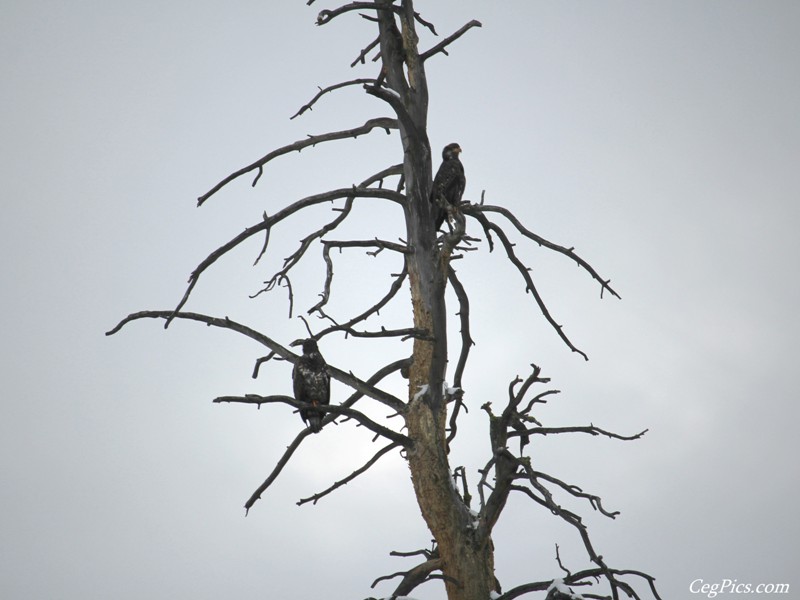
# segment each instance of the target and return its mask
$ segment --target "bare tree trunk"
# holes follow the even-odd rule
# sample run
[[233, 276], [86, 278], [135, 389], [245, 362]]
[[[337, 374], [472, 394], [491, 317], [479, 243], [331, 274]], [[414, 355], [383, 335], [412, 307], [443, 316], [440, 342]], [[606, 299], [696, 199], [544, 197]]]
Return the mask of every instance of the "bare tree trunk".
[[408, 242], [412, 250], [407, 259], [415, 328], [432, 333], [432, 341], [415, 339], [412, 364], [409, 373], [409, 409], [405, 415], [408, 434], [415, 444], [407, 453], [411, 477], [422, 514], [437, 543], [449, 600], [487, 600], [495, 586], [493, 553], [490, 542], [478, 540], [472, 516], [452, 483], [445, 436], [446, 410], [443, 387], [447, 360], [447, 343], [445, 289], [447, 280], [447, 259], [437, 246], [430, 198], [431, 180], [431, 151], [426, 132], [428, 96], [424, 65], [418, 51], [412, 2], [405, 2], [400, 17], [403, 31], [398, 31], [394, 14], [387, 10], [379, 11], [380, 41], [384, 73], [389, 87], [399, 93], [403, 106], [395, 106], [404, 150], [404, 174], [407, 198], [406, 215]]

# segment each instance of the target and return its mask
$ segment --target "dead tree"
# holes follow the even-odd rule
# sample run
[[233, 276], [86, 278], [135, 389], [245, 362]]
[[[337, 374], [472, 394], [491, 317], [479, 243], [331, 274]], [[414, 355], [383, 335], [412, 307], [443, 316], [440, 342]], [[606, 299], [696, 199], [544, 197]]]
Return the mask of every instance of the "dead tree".
[[[393, 596], [406, 595], [431, 578], [443, 580], [449, 600], [509, 600], [536, 592], [551, 599], [571, 597], [572, 588], [591, 598], [641, 597], [632, 582], [644, 583], [658, 599], [653, 576], [609, 566], [595, 548], [580, 516], [560, 505], [559, 498], [565, 495], [585, 502], [593, 509], [612, 519], [618, 514], [605, 509], [599, 497], [536, 468], [524, 448], [539, 436], [579, 433], [633, 441], [645, 433], [623, 436], [591, 425], [548, 427], [536, 420], [537, 407], [557, 391], [545, 388], [549, 380], [535, 364], [525, 378], [516, 377], [495, 399], [473, 398], [461, 387], [471, 348], [469, 297], [450, 261], [459, 253], [484, 248], [493, 251], [497, 243], [518, 272], [539, 311], [570, 350], [586, 358], [558, 325], [538, 291], [529, 269], [516, 253], [512, 235], [565, 256], [597, 281], [602, 294], [619, 295], [574, 249], [553, 243], [526, 228], [508, 208], [466, 201], [452, 211], [453, 223], [442, 236], [434, 228], [436, 206], [431, 203], [432, 153], [427, 134], [428, 92], [425, 63], [447, 52], [451, 44], [480, 23], [473, 20], [435, 44], [422, 48], [418, 32], [436, 36], [436, 29], [416, 11], [412, 0], [376, 0], [351, 3], [317, 14], [318, 26], [356, 14], [374, 23], [377, 31], [352, 64], [376, 71], [374, 77], [352, 79], [323, 88], [291, 118], [300, 116], [331, 92], [356, 87], [382, 101], [389, 116], [374, 117], [353, 128], [310, 136], [271, 152], [226, 177], [197, 200], [200, 206], [236, 178], [252, 174], [254, 186], [273, 159], [302, 149], [376, 131], [399, 132], [398, 162], [350, 187], [326, 191], [303, 198], [269, 214], [214, 251], [192, 271], [185, 294], [175, 309], [132, 313], [107, 333], [114, 334], [129, 322], [146, 318], [163, 319], [166, 327], [175, 319], [191, 320], [244, 335], [262, 344], [269, 353], [256, 362], [255, 378], [262, 363], [276, 358], [294, 364], [298, 357], [287, 344], [235, 320], [183, 310], [202, 274], [224, 255], [257, 235], [265, 236], [259, 259], [267, 252], [270, 233], [288, 217], [324, 203], [334, 202], [335, 217], [322, 227], [309, 233], [262, 289], [287, 288], [291, 313], [293, 306], [291, 271], [314, 248], [318, 247], [328, 270], [319, 301], [308, 310], [329, 325], [310, 337], [318, 341], [335, 334], [386, 339], [414, 339], [412, 356], [389, 363], [367, 378], [358, 378], [352, 365], [329, 365], [330, 377], [353, 390], [350, 396], [317, 409], [326, 412], [322, 426], [335, 420], [353, 420], [386, 442], [368, 462], [321, 492], [298, 502], [315, 502], [365, 472], [386, 453], [400, 452], [407, 462], [419, 507], [433, 538], [434, 548], [410, 554], [422, 557], [417, 567], [379, 580], [401, 577]], [[511, 494], [522, 495], [572, 526], [585, 549], [590, 567], [573, 573], [558, 563], [565, 573], [559, 580], [549, 576], [502, 592], [494, 573], [493, 531]], [[334, 275], [331, 250], [362, 247], [373, 253], [389, 252], [401, 255], [404, 266], [384, 296], [375, 305], [344, 317], [326, 312]], [[466, 469], [451, 466], [447, 449], [457, 442], [458, 419], [467, 406], [480, 406], [488, 416], [492, 454], [477, 474], [477, 500], [470, 492]], [[336, 240], [329, 237], [348, 217], [355, 202], [392, 202], [403, 209], [405, 230], [398, 241], [367, 239]], [[403, 291], [410, 293], [412, 313], [406, 328], [369, 330], [358, 329]], [[448, 344], [445, 291], [449, 283], [457, 298], [460, 323], [460, 349], [450, 385], [446, 383]], [[249, 511], [268, 489], [310, 433], [303, 428], [245, 506]], [[232, 395], [214, 399], [219, 403], [282, 404], [301, 409], [304, 404], [289, 396]], [[386, 391], [381, 383], [400, 374], [407, 379], [407, 396], [403, 399]], [[380, 422], [359, 408], [370, 401], [382, 404], [397, 420]], [[366, 64], [373, 51], [376, 68]], [[483, 241], [466, 232], [483, 234]]]

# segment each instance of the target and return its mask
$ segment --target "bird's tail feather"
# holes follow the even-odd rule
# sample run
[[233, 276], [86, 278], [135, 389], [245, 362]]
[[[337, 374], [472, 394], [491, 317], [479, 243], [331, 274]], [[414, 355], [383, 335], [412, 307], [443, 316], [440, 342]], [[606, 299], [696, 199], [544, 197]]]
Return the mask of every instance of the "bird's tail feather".
[[319, 433], [322, 428], [322, 415], [315, 411], [311, 411], [307, 414], [308, 424], [309, 427], [313, 433]]

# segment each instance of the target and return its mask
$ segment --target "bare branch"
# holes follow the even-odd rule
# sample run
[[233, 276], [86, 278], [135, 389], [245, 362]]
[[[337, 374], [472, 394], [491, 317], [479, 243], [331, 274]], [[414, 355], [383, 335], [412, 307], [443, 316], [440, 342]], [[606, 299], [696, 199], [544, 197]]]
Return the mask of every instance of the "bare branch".
[[346, 199], [345, 206], [339, 211], [339, 215], [330, 222], [319, 229], [311, 233], [301, 240], [299, 248], [291, 255], [284, 259], [284, 266], [268, 280], [265, 283], [265, 287], [251, 297], [253, 298], [264, 292], [270, 291], [279, 282], [286, 277], [289, 271], [299, 262], [314, 240], [320, 238], [340, 225], [349, 215], [353, 205], [354, 197], [351, 196]]
[[383, 100], [389, 104], [395, 112], [399, 120], [407, 130], [413, 131], [415, 135], [421, 135], [416, 125], [405, 107], [401, 93], [390, 87], [381, 87], [373, 85], [365, 85], [364, 88], [367, 93]]
[[320, 26], [328, 23], [336, 17], [349, 12], [364, 10], [385, 10], [400, 13], [399, 7], [388, 4], [380, 4], [369, 2], [353, 2], [333, 10], [323, 10], [318, 14], [316, 24]]
[[535, 286], [530, 275], [528, 267], [517, 257], [512, 244], [502, 228], [488, 219], [481, 211], [464, 211], [469, 214], [481, 222], [485, 229], [493, 231], [500, 239], [506, 251], [508, 258], [517, 269], [523, 278], [526, 284], [526, 292], [530, 292], [533, 296], [541, 312], [545, 318], [551, 325], [558, 335], [571, 350], [579, 354], [587, 361], [589, 357], [582, 351], [575, 347], [563, 331], [563, 326], [557, 324], [553, 318]]
[[626, 436], [607, 431], [589, 424], [588, 426], [547, 427], [537, 427], [509, 433], [510, 437], [522, 435], [548, 435], [566, 433], [585, 433], [593, 436], [602, 435], [606, 436], [610, 438], [628, 441], [637, 440], [650, 430], [646, 429], [638, 433], [630, 436]]
[[401, 447], [401, 443], [393, 442], [380, 450], [368, 461], [362, 466], [343, 479], [336, 482], [331, 486], [325, 490], [307, 498], [302, 499], [297, 502], [297, 506], [310, 502], [316, 504], [318, 500], [329, 494], [353, 480], [357, 477], [365, 472], [379, 460], [384, 455], [394, 449]]
[[[455, 293], [459, 303], [459, 315], [461, 327], [461, 348], [453, 379], [453, 387], [463, 391], [462, 378], [471, 347], [475, 344], [470, 333], [470, 325], [469, 298], [455, 271], [449, 266], [448, 271], [448, 279]], [[457, 419], [463, 403], [463, 392], [455, 396], [455, 404], [451, 412], [447, 442], [449, 443], [455, 438], [457, 431]]]
[[[379, 188], [353, 187], [334, 190], [306, 197], [293, 203], [245, 230], [228, 242], [211, 253], [205, 260], [200, 263], [190, 275], [188, 287], [175, 309], [175, 313], [180, 311], [186, 303], [201, 274], [210, 266], [224, 255], [240, 244], [261, 231], [267, 230], [302, 209], [322, 203], [342, 198], [360, 197], [371, 198], [381, 198], [400, 203], [404, 203], [404, 197], [396, 192]], [[165, 323], [165, 329], [171, 324], [172, 319], [168, 319]], [[336, 225], [342, 221], [335, 221]]]
[[[280, 357], [294, 364], [299, 357], [295, 354], [265, 335], [246, 326], [226, 318], [219, 318], [191, 312], [155, 311], [141, 311], [130, 315], [125, 318], [105, 335], [112, 335], [118, 332], [127, 323], [145, 318], [169, 319], [174, 318], [193, 320], [205, 323], [207, 325], [231, 330], [257, 341], [271, 350]], [[367, 396], [376, 400], [388, 406], [397, 412], [402, 412], [406, 404], [394, 396], [371, 385], [359, 379], [352, 374], [343, 371], [329, 364], [328, 369], [331, 377]]]
[[397, 293], [401, 287], [407, 275], [407, 268], [405, 262], [402, 272], [396, 276], [395, 280], [386, 296], [364, 312], [341, 325], [337, 324], [322, 331], [316, 335], [316, 339], [320, 339], [326, 335], [336, 331], [351, 331], [353, 325], [365, 320], [372, 315], [378, 313]]
[[247, 501], [244, 506], [247, 515], [251, 507], [259, 500], [266, 489], [274, 482], [300, 445], [311, 433], [310, 429], [303, 428], [288, 447], [277, 463], [268, 477], [251, 496]]
[[355, 128], [308, 137], [283, 147], [276, 149], [249, 165], [229, 175], [204, 194], [198, 198], [197, 205], [201, 205], [223, 187], [232, 181], [245, 174], [262, 167], [267, 163], [277, 157], [296, 151], [298, 152], [307, 147], [314, 146], [319, 143], [349, 138], [356, 138], [377, 128], [383, 129], [387, 131], [397, 128], [397, 120], [385, 117], [368, 120], [364, 125]]
[[[380, 41], [380, 37], [376, 37], [373, 41], [360, 52], [358, 57], [350, 64], [351, 68], [358, 64], [358, 63], [365, 64], [366, 55], [374, 48], [378, 45]], [[374, 84], [378, 84], [378, 80], [374, 80]]]
[[550, 491], [540, 482], [537, 472], [533, 470], [529, 459], [522, 459], [515, 457], [507, 450], [502, 450], [501, 454], [509, 460], [514, 462], [523, 469], [531, 486], [541, 494], [541, 498], [536, 496], [532, 491], [527, 488], [512, 485], [513, 490], [522, 492], [526, 494], [537, 502], [547, 507], [552, 513], [571, 525], [578, 531], [590, 560], [598, 565], [611, 588], [613, 598], [618, 599], [618, 588], [633, 592], [628, 584], [618, 581], [611, 570], [605, 563], [602, 556], [595, 551], [586, 527], [579, 516], [562, 507], [555, 502]]
[[412, 551], [392, 551], [388, 554], [391, 556], [401, 557], [424, 556], [428, 559], [438, 557], [438, 552], [436, 548], [435, 540], [433, 540], [433, 546], [432, 550], [425, 549], [421, 549]]
[[555, 544], [556, 559], [559, 566], [565, 573], [567, 577], [571, 576], [571, 571], [565, 567], [562, 563], [559, 551], [559, 545]]
[[476, 20], [472, 20], [457, 31], [446, 38], [439, 43], [428, 50], [420, 54], [420, 59], [424, 61], [436, 54], [441, 52], [447, 55], [446, 47], [459, 38], [470, 29], [474, 27], [482, 27], [482, 24]]
[[276, 353], [272, 350], [269, 354], [256, 360], [252, 376], [253, 379], [257, 379], [261, 365], [267, 362], [275, 357]]
[[324, 244], [322, 253], [323, 259], [326, 265], [326, 278], [323, 286], [323, 290], [320, 294], [320, 301], [309, 309], [306, 313], [311, 314], [316, 311], [322, 313], [321, 308], [326, 305], [330, 297], [330, 292], [333, 276], [333, 263], [330, 254], [330, 247]]
[[486, 212], [495, 212], [501, 214], [508, 219], [521, 234], [534, 241], [539, 245], [555, 251], [564, 255], [575, 261], [578, 265], [584, 269], [597, 281], [601, 284], [601, 297], [603, 291], [607, 290], [616, 297], [621, 299], [620, 295], [610, 287], [610, 280], [603, 280], [589, 263], [575, 253], [573, 248], [567, 248], [554, 243], [547, 240], [525, 228], [515, 215], [510, 211], [504, 207], [488, 205], [471, 205], [468, 210], [476, 210]]
[[410, 339], [416, 339], [430, 341], [434, 339], [428, 331], [415, 328], [393, 329], [388, 329], [381, 327], [380, 331], [358, 331], [350, 328], [342, 330], [347, 334], [354, 337], [367, 338], [382, 338], [401, 337], [403, 341]]
[[[319, 88], [319, 92], [307, 103], [300, 108], [289, 120], [292, 120], [306, 112], [308, 110], [312, 110], [313, 107], [321, 97], [328, 93], [342, 88], [356, 85], [377, 84], [377, 80], [370, 78], [359, 78], [357, 79], [351, 80], [332, 85], [325, 88]], [[367, 52], [374, 46], [371, 45], [362, 52]], [[351, 65], [352, 66], [358, 62], [358, 59]], [[377, 43], [377, 39], [373, 44]]]
[[404, 597], [421, 584], [433, 578], [431, 574], [436, 571], [441, 569], [442, 564], [441, 558], [433, 558], [422, 563], [407, 571], [398, 572], [390, 575], [378, 577], [371, 585], [373, 589], [379, 582], [402, 576], [402, 580], [392, 594], [392, 597]]
[[[372, 240], [327, 240], [323, 242], [324, 245], [337, 248], [352, 248], [357, 247], [366, 248], [373, 247], [379, 250], [388, 249], [403, 254], [413, 251], [406, 245], [388, 241], [376, 238]], [[371, 255], [375, 255], [379, 252], [370, 252]]]
[[414, 16], [415, 20], [427, 28], [434, 36], [438, 36], [438, 33], [436, 31], [435, 26], [431, 23], [422, 18], [418, 12], [414, 12]]
[[[513, 600], [525, 594], [547, 590], [553, 584], [553, 580], [546, 580], [537, 582], [529, 583], [518, 586], [498, 596], [495, 600]], [[578, 586], [593, 585], [597, 579], [604, 576], [606, 572], [600, 568], [592, 568], [572, 574], [563, 578], [565, 584], [571, 586]], [[646, 580], [656, 600], [661, 600], [655, 586], [655, 578], [645, 573], [634, 570], [627, 570], [607, 569], [614, 576], [635, 576]], [[631, 587], [626, 585], [630, 592], [629, 597], [638, 600], [642, 599]], [[582, 596], [586, 598], [592, 597], [597, 598], [601, 597], [582, 592]]]
[[568, 484], [557, 478], [542, 472], [534, 471], [533, 474], [537, 477], [553, 483], [557, 485], [576, 498], [587, 499], [594, 509], [608, 517], [614, 519], [620, 514], [619, 511], [610, 512], [604, 509], [602, 505], [602, 499], [596, 495], [585, 493], [579, 486]]
[[[267, 250], [270, 237], [270, 230], [268, 225], [265, 230], [265, 236], [264, 243], [261, 250], [259, 254], [256, 258], [253, 264], [257, 265], [261, 258], [263, 257]], [[264, 210], [263, 214], [262, 219], [265, 222], [269, 220], [267, 213]]]
[[[315, 410], [336, 415], [344, 415], [353, 419], [371, 431], [407, 448], [412, 446], [412, 440], [406, 436], [377, 423], [360, 411], [347, 406], [333, 405], [316, 405]], [[284, 403], [299, 409], [310, 406], [306, 403], [298, 401], [292, 397], [283, 395], [262, 396], [249, 394], [245, 396], [222, 396], [214, 399], [213, 403], [236, 403], [255, 404], [259, 405], [269, 403]]]
[[457, 484], [460, 476], [461, 482], [461, 486], [463, 491], [461, 495], [465, 506], [470, 510], [471, 501], [472, 497], [469, 491], [465, 466], [461, 466], [454, 469], [453, 474], [454, 484], [456, 484], [456, 489], [458, 489]]

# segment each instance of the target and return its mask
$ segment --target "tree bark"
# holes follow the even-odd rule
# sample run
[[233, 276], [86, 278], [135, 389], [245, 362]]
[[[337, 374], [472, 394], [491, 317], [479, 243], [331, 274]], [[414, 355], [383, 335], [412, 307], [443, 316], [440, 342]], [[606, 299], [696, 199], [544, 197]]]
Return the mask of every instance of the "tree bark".
[[445, 290], [447, 279], [447, 261], [438, 248], [429, 198], [432, 181], [431, 149], [427, 134], [428, 93], [423, 60], [419, 56], [412, 1], [402, 3], [401, 31], [397, 27], [394, 13], [387, 10], [378, 11], [381, 53], [386, 84], [399, 95], [385, 98], [397, 112], [404, 153], [404, 173], [407, 201], [405, 211], [409, 246], [412, 250], [407, 259], [415, 328], [430, 332], [432, 340], [415, 339], [409, 378], [409, 407], [404, 418], [413, 446], [406, 454], [420, 510], [438, 546], [448, 600], [487, 600], [495, 587], [493, 551], [489, 537], [479, 539], [475, 520], [454, 486], [448, 458], [445, 428], [447, 410], [443, 387], [447, 362], [447, 340]]

